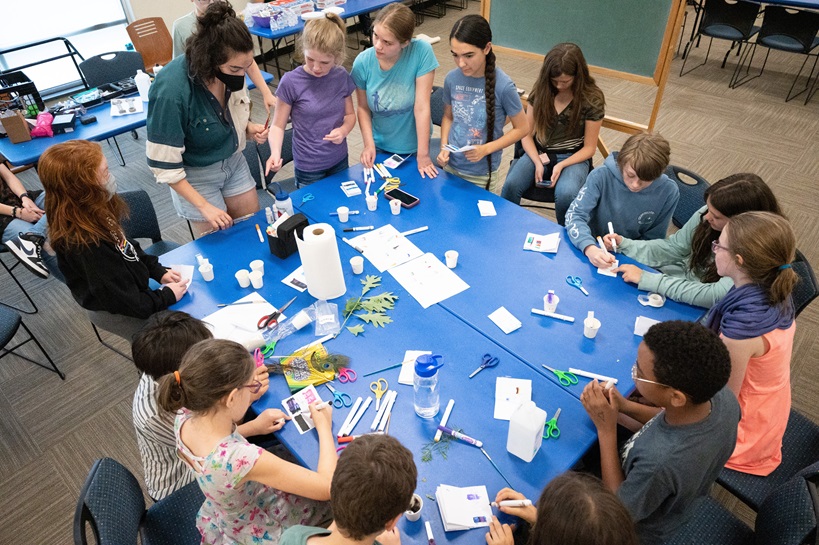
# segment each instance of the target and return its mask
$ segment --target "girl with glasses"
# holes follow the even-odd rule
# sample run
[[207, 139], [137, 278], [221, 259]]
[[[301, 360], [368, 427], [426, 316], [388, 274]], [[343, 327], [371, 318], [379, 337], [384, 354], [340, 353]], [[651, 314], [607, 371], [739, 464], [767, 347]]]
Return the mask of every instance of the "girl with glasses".
[[311, 404], [310, 411], [319, 438], [319, 454], [317, 472], [286, 461], [259, 447], [251, 444], [237, 432], [236, 423], [242, 419], [262, 384], [255, 378], [255, 360], [240, 344], [227, 340], [211, 339], [196, 343], [183, 357], [179, 370], [160, 379], [158, 403], [165, 411], [178, 412], [174, 428], [179, 456], [191, 467], [206, 498], [198, 514], [197, 525], [205, 544], [226, 544], [277, 543], [284, 528], [296, 525], [317, 525], [330, 520], [330, 485], [337, 459], [332, 431], [332, 407], [318, 409]]

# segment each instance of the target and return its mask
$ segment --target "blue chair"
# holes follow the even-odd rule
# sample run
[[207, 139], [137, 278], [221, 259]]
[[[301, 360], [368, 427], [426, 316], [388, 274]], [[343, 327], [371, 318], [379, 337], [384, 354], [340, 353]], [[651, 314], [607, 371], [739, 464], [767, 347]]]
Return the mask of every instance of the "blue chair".
[[[51, 371], [55, 372], [61, 379], [65, 380], [65, 375], [59, 369], [40, 343], [28, 328], [22, 321], [20, 314], [14, 310], [0, 306], [0, 358], [13, 354], [32, 363]], [[14, 351], [29, 342], [33, 341], [49, 362], [50, 367]], [[12, 340], [18, 331], [21, 326], [28, 336], [28, 339], [8, 349], [7, 346]]]
[[724, 468], [717, 479], [719, 484], [751, 508], [758, 511], [765, 500], [776, 489], [787, 481], [803, 468], [819, 460], [819, 426], [792, 408], [783, 440], [782, 451], [782, 462], [779, 467], [766, 477], [752, 475]]
[[[680, 193], [680, 197], [672, 217], [672, 222], [677, 228], [681, 228], [705, 203], [704, 195], [710, 184], [703, 178], [697, 174], [691, 171], [675, 165], [669, 165], [665, 172], [667, 176], [676, 182]], [[689, 178], [695, 183], [688, 183]], [[687, 179], [683, 179], [680, 175], [682, 174]]]
[[[22, 263], [15, 258], [12, 265], [8, 265], [1, 255], [0, 256], [0, 264], [14, 281], [25, 296], [33, 310], [29, 310], [2, 302], [0, 304], [4, 306], [25, 314], [35, 314], [38, 312], [38, 308], [34, 301], [20, 281], [16, 277], [13, 270]], [[0, 244], [0, 254], [11, 253], [7, 246], [4, 244]]]
[[122, 221], [123, 230], [129, 239], [150, 239], [151, 245], [143, 249], [147, 254], [158, 256], [180, 247], [178, 243], [163, 240], [161, 234], [155, 210], [148, 194], [143, 190], [120, 191], [119, 196], [126, 202], [130, 210], [129, 217]]
[[819, 288], [815, 274], [810, 264], [801, 252], [797, 249], [795, 261], [792, 264], [793, 270], [799, 275], [800, 280], [792, 292], [792, 298], [796, 316], [798, 316], [819, 294]]
[[111, 458], [104, 458], [94, 462], [79, 496], [74, 517], [73, 531], [75, 545], [88, 545], [86, 531], [89, 526], [98, 545], [136, 545], [138, 536], [142, 545], [198, 545], [202, 540], [196, 526], [196, 515], [205, 498], [195, 481], [150, 507], [147, 512], [141, 488], [137, 480], [129, 470]]
[[754, 541], [754, 531], [736, 517], [716, 500], [707, 496], [697, 507], [688, 523], [684, 525], [674, 538], [667, 542], [666, 545], [751, 545]]

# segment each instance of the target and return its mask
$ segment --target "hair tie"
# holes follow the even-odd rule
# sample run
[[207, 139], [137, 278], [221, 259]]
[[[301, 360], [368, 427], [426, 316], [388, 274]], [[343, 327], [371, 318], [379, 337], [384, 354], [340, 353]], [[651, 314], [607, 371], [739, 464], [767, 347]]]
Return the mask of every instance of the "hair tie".
[[181, 377], [179, 372], [178, 370], [173, 372], [175, 379], [176, 383], [181, 386]]
[[789, 264], [784, 264], [778, 267], [778, 268], [781, 272], [783, 270], [792, 268], [792, 265], [788, 263]]

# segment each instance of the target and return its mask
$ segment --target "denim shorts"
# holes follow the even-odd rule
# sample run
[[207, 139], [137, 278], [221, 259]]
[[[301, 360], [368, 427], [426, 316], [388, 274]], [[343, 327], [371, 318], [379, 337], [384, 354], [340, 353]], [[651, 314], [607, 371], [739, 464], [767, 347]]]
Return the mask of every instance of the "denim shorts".
[[[242, 152], [238, 151], [226, 159], [204, 167], [185, 167], [186, 178], [189, 183], [207, 202], [224, 211], [228, 210], [224, 198], [234, 197], [256, 189], [256, 185]], [[176, 191], [170, 190], [174, 206], [179, 216], [187, 220], [198, 222], [206, 221], [197, 208], [183, 198]]]

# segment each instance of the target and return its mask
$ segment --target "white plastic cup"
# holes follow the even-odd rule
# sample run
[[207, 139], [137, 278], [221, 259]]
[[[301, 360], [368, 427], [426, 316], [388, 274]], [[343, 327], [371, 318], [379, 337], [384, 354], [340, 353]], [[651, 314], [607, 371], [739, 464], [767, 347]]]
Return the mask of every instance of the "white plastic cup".
[[338, 216], [340, 222], [345, 223], [348, 221], [349, 217], [349, 208], [345, 206], [342, 206], [337, 208], [337, 212]]
[[457, 265], [459, 254], [456, 250], [450, 250], [445, 253], [446, 266], [451, 269], [454, 269]]
[[255, 260], [250, 262], [250, 265], [251, 271], [259, 271], [263, 276], [264, 274], [264, 261], [262, 260]]
[[364, 258], [360, 256], [355, 256], [350, 259], [350, 266], [351, 264], [353, 274], [357, 275], [363, 273], [364, 262]]
[[412, 499], [410, 503], [410, 509], [406, 510], [404, 514], [407, 520], [413, 522], [420, 520], [421, 513], [423, 506], [423, 499], [417, 494], [413, 494]]
[[299, 330], [307, 325], [312, 321], [308, 314], [302, 310], [300, 311], [292, 318], [291, 323], [295, 328], [297, 330]]
[[261, 289], [263, 286], [263, 273], [257, 270], [255, 270], [249, 273], [249, 279], [254, 289]]
[[594, 312], [589, 312], [587, 317], [584, 321], [584, 335], [586, 338], [593, 339], [595, 338], [601, 326], [601, 323], [598, 319], [594, 318]]
[[401, 206], [401, 201], [397, 200], [398, 199], [394, 199], [390, 201], [390, 208], [393, 216], [394, 215], [399, 215], [401, 212], [402, 204]]
[[207, 282], [213, 281], [214, 277], [213, 266], [208, 263], [201, 265], [198, 269], [204, 280]]
[[366, 201], [367, 207], [369, 211], [375, 211], [377, 210], [378, 200], [376, 195], [370, 195], [366, 197]]
[[[559, 297], [553, 293], [544, 296], [543, 303], [544, 307], [544, 311], [550, 313], [555, 313], [557, 306], [559, 302]], [[551, 294], [551, 304], [549, 300]]]
[[241, 288], [248, 288], [250, 285], [249, 271], [245, 269], [241, 269], [235, 273], [235, 276]]

